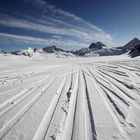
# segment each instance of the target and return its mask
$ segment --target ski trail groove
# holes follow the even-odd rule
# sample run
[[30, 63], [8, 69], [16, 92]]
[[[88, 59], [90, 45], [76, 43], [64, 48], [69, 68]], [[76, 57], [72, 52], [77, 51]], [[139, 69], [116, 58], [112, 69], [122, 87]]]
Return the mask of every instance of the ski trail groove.
[[46, 86], [41, 90], [43, 91], [41, 91], [33, 98], [32, 99], [32, 100], [25, 105], [16, 115], [3, 126], [0, 130], [0, 139], [2, 139], [14, 125], [21, 119], [24, 115], [32, 106], [32, 105], [36, 103], [39, 98], [43, 95], [48, 88], [54, 81], [54, 79], [50, 81], [47, 85], [48, 86]]
[[96, 140], [97, 140], [97, 136], [95, 126], [94, 120], [93, 113], [90, 100], [88, 89], [86, 80], [85, 75], [83, 72], [82, 73], [84, 80], [85, 84], [86, 96], [87, 102], [89, 113], [91, 126], [93, 138], [91, 139]]
[[[3, 108], [4, 109], [10, 105], [15, 103], [14, 102], [21, 98], [23, 98], [23, 97], [27, 92], [29, 96], [29, 93], [31, 93], [37, 89], [38, 87], [42, 85], [44, 81], [48, 78], [48, 76], [46, 77], [42, 79], [38, 82], [35, 84], [34, 85], [34, 86], [29, 89], [24, 89], [23, 91], [11, 98], [7, 101], [6, 101], [2, 104], [0, 106], [0, 112]], [[34, 88], [35, 87], [37, 88]]]
[[98, 83], [98, 82], [95, 76], [90, 72], [92, 74], [93, 78], [92, 79], [93, 83], [95, 86], [102, 99], [103, 100], [105, 105], [106, 105], [107, 108], [114, 120], [116, 124], [117, 125], [121, 135], [123, 138], [124, 140], [125, 138], [128, 140], [130, 139], [128, 138], [127, 137], [127, 134], [121, 125], [120, 122], [117, 117], [114, 113], [114, 112], [111, 108], [109, 104], [105, 98], [103, 94], [104, 92]]
[[65, 129], [63, 134], [61, 140], [71, 140], [72, 139], [72, 135], [74, 123], [74, 117], [76, 104], [77, 96], [78, 89], [79, 79], [79, 73], [78, 71], [76, 78], [76, 80], [74, 88], [72, 92], [70, 100], [69, 109], [67, 117]]
[[60, 86], [59, 85], [59, 89], [58, 89], [56, 94], [53, 98], [53, 100], [52, 100], [50, 105], [46, 113], [43, 118], [41, 123], [35, 134], [33, 138], [33, 140], [44, 140], [46, 134], [49, 126], [51, 122], [52, 117], [53, 115], [58, 102], [61, 95], [62, 90], [63, 90], [66, 78], [65, 76]]

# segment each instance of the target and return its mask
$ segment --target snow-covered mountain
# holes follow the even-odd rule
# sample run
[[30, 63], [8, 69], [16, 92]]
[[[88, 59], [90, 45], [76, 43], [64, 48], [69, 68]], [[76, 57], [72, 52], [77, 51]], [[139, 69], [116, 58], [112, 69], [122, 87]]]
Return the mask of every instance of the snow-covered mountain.
[[[106, 45], [101, 42], [92, 43], [86, 48], [82, 48], [78, 50], [72, 51], [66, 51], [60, 48], [55, 47], [57, 46], [52, 46], [41, 48], [32, 48], [30, 47], [27, 49], [22, 50], [18, 51], [12, 52], [12, 54], [17, 55], [22, 55], [32, 57], [36, 56], [49, 55], [59, 57], [65, 57], [82, 56], [105, 56], [116, 55], [120, 55], [129, 51], [134, 48], [138, 45], [140, 44], [140, 40], [137, 38], [135, 38], [133, 39], [125, 45], [121, 47], [114, 47], [110, 48]], [[4, 53], [3, 51], [0, 53]]]
[[32, 48], [30, 47], [26, 49], [18, 51], [12, 52], [12, 54], [17, 55], [22, 55], [32, 57], [37, 57], [35, 58], [39, 57], [38, 58], [46, 56], [44, 57], [60, 57], [58, 58], [62, 57], [60, 58], [65, 57], [71, 57], [75, 56], [73, 54], [69, 52], [69, 53], [60, 48], [58, 48], [55, 46], [48, 46], [50, 47], [40, 48]]
[[101, 42], [96, 42], [98, 43], [93, 43], [87, 48], [83, 48], [79, 50], [76, 51], [75, 54], [81, 56], [106, 56], [115, 55], [119, 55], [125, 53], [125, 51], [123, 51], [122, 47], [116, 47], [110, 48], [106, 46], [106, 45]]
[[96, 42], [98, 43], [91, 43], [89, 47], [87, 48], [82, 48], [72, 53], [76, 54], [74, 55], [83, 56], [91, 56], [86, 54], [93, 54], [94, 51], [95, 53], [95, 51], [103, 49], [103, 48], [107, 46], [105, 45], [101, 42]]
[[88, 47], [90, 48], [83, 48], [79, 50], [77, 50], [75, 54], [77, 55], [84, 56], [105, 56], [116, 55], [120, 55], [124, 53], [126, 53], [137, 46], [139, 43], [140, 45], [140, 40], [137, 38], [135, 38], [133, 39], [125, 45], [121, 47], [114, 47], [110, 48], [105, 45], [101, 42], [93, 43]]
[[[28, 49], [20, 50], [21, 51], [16, 51], [12, 52], [12, 54], [17, 55], [23, 55], [27, 56], [32, 57], [36, 51], [36, 49], [29, 47]], [[37, 48], [37, 50], [38, 50], [38, 49]]]
[[32, 48], [30, 47], [26, 49], [18, 51], [12, 52], [13, 54], [20, 55], [32, 56], [34, 52], [35, 54], [35, 52], [42, 53], [50, 53], [61, 52], [65, 52], [63, 49], [59, 48], [58, 48], [55, 46], [48, 46], [50, 47], [38, 48]]

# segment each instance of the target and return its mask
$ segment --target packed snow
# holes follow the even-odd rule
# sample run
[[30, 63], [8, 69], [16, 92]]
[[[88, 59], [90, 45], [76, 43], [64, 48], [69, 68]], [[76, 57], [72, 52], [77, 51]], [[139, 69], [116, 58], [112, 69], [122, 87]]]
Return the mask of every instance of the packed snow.
[[[58, 53], [43, 54], [39, 52], [34, 52], [30, 47], [28, 50], [33, 57], [29, 57], [22, 55], [14, 55], [1, 53], [0, 58], [0, 139], [3, 140], [98, 140], [140, 140], [140, 70], [140, 57], [132, 58], [125, 54], [116, 56], [88, 57], [77, 57], [71, 54], [67, 55], [68, 54], [62, 51]], [[25, 50], [21, 52], [27, 53]]]

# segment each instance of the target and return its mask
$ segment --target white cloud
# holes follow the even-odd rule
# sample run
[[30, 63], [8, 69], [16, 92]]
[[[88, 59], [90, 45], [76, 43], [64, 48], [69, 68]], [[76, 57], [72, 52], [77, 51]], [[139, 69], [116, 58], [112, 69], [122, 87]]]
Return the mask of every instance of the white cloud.
[[[1, 21], [0, 19], [0, 24], [1, 26], [18, 28], [21, 29], [25, 29], [32, 30], [45, 33], [50, 33], [57, 36], [59, 35], [62, 36], [69, 36], [69, 38], [73, 38], [77, 39], [77, 42], [82, 42], [84, 41], [85, 43], [93, 41], [111, 41], [112, 39], [111, 35], [108, 34], [98, 27], [82, 19], [82, 18], [68, 12], [67, 12], [55, 7], [55, 6], [48, 4], [46, 1], [42, 0], [23, 0], [26, 2], [31, 2], [31, 3], [35, 9], [32, 9], [34, 14], [28, 15], [25, 13], [17, 13], [22, 15], [21, 18], [17, 18], [14, 16], [12, 16], [4, 14], [1, 13], [0, 15]], [[41, 12], [38, 18], [36, 16], [41, 10]]]
[[82, 47], [80, 46], [84, 47], [89, 45], [88, 44], [82, 43], [80, 43], [76, 41], [71, 39], [65, 40], [63, 40], [63, 39], [59, 37], [60, 38], [56, 38], [57, 36], [52, 37], [54, 38], [45, 39], [32, 37], [28, 36], [24, 36], [11, 34], [4, 33], [0, 33], [0, 40], [7, 41], [22, 41], [29, 44], [32, 43], [30, 44], [42, 45], [47, 46], [54, 45], [61, 46], [74, 47], [72, 48], [77, 47]]

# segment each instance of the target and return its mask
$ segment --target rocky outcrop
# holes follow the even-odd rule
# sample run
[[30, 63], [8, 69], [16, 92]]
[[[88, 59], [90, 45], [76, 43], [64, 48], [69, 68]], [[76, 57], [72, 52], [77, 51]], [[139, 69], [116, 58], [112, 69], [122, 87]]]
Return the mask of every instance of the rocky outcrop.
[[64, 50], [60, 48], [58, 48], [55, 46], [51, 46], [43, 48], [43, 51], [47, 53], [53, 53], [57, 51], [57, 52], [61, 52], [59, 51], [64, 52]]
[[92, 43], [89, 47], [89, 49], [96, 50], [103, 49], [104, 46], [107, 46], [105, 45], [101, 42], [96, 42], [98, 43]]
[[134, 48], [136, 47], [134, 46], [138, 46], [136, 45], [140, 44], [140, 40], [137, 38], [135, 38], [133, 39], [121, 48], [123, 48], [123, 50], [128, 51]]
[[140, 56], [140, 44], [137, 45], [132, 49], [131, 50], [129, 53], [130, 56], [133, 57]]

